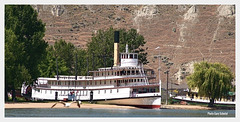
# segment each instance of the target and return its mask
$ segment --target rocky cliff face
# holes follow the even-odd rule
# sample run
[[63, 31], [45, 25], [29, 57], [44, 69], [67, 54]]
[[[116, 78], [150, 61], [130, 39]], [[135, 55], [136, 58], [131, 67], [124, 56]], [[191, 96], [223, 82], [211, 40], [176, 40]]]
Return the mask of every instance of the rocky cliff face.
[[[186, 81], [185, 77], [193, 71], [193, 64], [200, 61], [219, 62], [223, 63], [230, 67], [235, 74], [235, 6], [231, 5], [33, 5], [33, 8], [39, 13], [39, 17], [46, 25], [46, 34], [44, 38], [49, 44], [53, 44], [56, 40], [61, 39], [71, 42], [75, 45], [82, 48], [86, 48], [86, 44], [90, 41], [91, 35], [99, 29], [106, 29], [112, 26], [115, 28], [124, 28], [128, 29], [133, 28], [137, 29], [139, 33], [144, 36], [146, 43], [145, 48], [147, 49], [149, 62], [148, 66], [152, 68], [157, 72], [158, 65], [158, 61], [155, 56], [158, 55], [158, 50], [154, 50], [158, 46], [160, 46], [160, 53], [166, 57], [168, 57], [170, 61], [174, 63], [170, 69], [170, 79], [172, 82], [180, 84]], [[161, 65], [161, 78], [164, 83], [166, 75], [162, 72], [167, 69], [163, 62]]]

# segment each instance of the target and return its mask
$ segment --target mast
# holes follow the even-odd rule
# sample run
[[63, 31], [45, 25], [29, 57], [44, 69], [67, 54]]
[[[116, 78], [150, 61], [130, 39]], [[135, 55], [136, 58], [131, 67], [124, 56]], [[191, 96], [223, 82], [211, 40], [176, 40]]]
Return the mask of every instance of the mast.
[[94, 53], [92, 53], [92, 70], [96, 69], [95, 68], [95, 60]]
[[58, 59], [56, 55], [56, 63], [57, 75], [57, 81], [59, 81], [58, 68]]
[[[156, 49], [155, 47], [156, 51], [158, 48], [158, 54], [159, 52], [158, 57], [158, 64], [159, 62], [158, 66], [159, 65], [158, 69], [159, 77], [159, 92], [161, 96], [161, 84], [160, 71], [160, 57], [161, 59], [160, 54], [160, 49], [159, 45]], [[160, 102], [160, 104], [161, 104], [161, 103]]]
[[77, 80], [77, 54], [76, 52], [75, 57], [76, 58], [75, 65], [75, 80]]
[[87, 55], [87, 76], [89, 76], [89, 65], [88, 60], [89, 62], [89, 57]]
[[125, 49], [127, 54], [128, 52], [128, 44], [126, 44], [126, 48]]

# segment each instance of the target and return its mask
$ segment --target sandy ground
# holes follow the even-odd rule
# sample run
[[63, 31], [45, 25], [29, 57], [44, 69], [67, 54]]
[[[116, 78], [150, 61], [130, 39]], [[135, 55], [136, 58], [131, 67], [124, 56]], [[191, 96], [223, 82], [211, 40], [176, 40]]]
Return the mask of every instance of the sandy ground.
[[[51, 108], [55, 103], [56, 102], [52, 102], [48, 103], [5, 103], [5, 108]], [[137, 109], [136, 107], [128, 106], [123, 106], [113, 105], [97, 104], [85, 104], [85, 103], [80, 105], [80, 108], [102, 108], [106, 109], [110, 108], [113, 109], [111, 108], [126, 109]], [[57, 104], [57, 105], [52, 108], [66, 108], [68, 107], [64, 107], [64, 105], [60, 103]], [[69, 108], [78, 108], [77, 103], [72, 103]]]
[[[55, 103], [56, 102], [52, 102], [48, 103], [5, 103], [5, 108], [51, 108]], [[83, 105], [82, 103], [80, 108], [101, 108], [106, 109], [111, 108], [111, 109], [115, 108], [122, 109], [138, 109], [138, 108], [130, 106], [122, 106], [114, 105], [98, 104], [88, 104], [84, 103]], [[208, 107], [207, 107], [192, 105], [162, 105], [161, 108], [170, 109], [196, 109], [201, 110], [206, 109], [204, 110], [212, 109]], [[53, 107], [56, 108], [66, 108], [68, 107], [64, 107], [64, 105], [60, 103], [57, 103], [57, 105]], [[76, 103], [72, 103], [69, 108], [78, 108], [77, 104]]]
[[[41, 103], [34, 103], [28, 102], [30, 103], [5, 103], [5, 108], [50, 108], [57, 102]], [[116, 105], [98, 104], [93, 104], [83, 103], [80, 108], [91, 108], [108, 109], [139, 109], [139, 108], [131, 106], [122, 106]], [[161, 109], [185, 109], [206, 110], [215, 109], [217, 108], [203, 107], [205, 106], [191, 105], [161, 105]], [[60, 103], [53, 107], [56, 108], [66, 108], [68, 107], [64, 107], [64, 105]], [[78, 108], [77, 103], [72, 103], [69, 108]], [[233, 107], [231, 110], [235, 110]], [[219, 109], [223, 109], [225, 108], [221, 108]]]

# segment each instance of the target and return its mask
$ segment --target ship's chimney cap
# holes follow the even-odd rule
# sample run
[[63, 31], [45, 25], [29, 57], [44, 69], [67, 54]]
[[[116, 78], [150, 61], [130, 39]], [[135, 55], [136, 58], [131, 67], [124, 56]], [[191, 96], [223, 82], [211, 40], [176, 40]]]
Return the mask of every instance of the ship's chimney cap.
[[119, 31], [115, 31], [114, 34], [114, 43], [119, 43]]

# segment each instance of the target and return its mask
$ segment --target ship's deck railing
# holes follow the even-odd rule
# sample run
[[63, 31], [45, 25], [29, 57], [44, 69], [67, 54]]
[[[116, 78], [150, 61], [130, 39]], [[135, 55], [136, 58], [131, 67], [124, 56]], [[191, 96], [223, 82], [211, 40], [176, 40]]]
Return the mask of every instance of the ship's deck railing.
[[48, 87], [48, 84], [39, 84], [38, 87]]
[[132, 98], [136, 97], [140, 97], [153, 96], [160, 96], [162, 95], [158, 92], [148, 92], [144, 93], [132, 93], [131, 92], [130, 97], [134, 97]]
[[[75, 80], [76, 77], [74, 76], [70, 76], [60, 75], [58, 76], [59, 80]], [[77, 76], [77, 80], [78, 79], [84, 80], [93, 79], [93, 76]], [[57, 78], [57, 76], [54, 77]]]
[[93, 77], [91, 76], [78, 76], [78, 79], [83, 79], [81, 80], [89, 79], [93, 79]]
[[150, 84], [134, 84], [126, 85], [114, 86], [117, 87], [129, 87], [142, 86], [146, 86], [159, 85], [159, 83], [150, 83], [152, 84], [148, 83]]
[[107, 71], [118, 70], [129, 69], [138, 69], [142, 68], [141, 65], [136, 65], [138, 66], [133, 67], [135, 66], [118, 66], [114, 67], [116, 66], [112, 67], [100, 68], [99, 67], [97, 71], [89, 71], [92, 72]]
[[[159, 83], [150, 83], [148, 84], [129, 84], [125, 85], [127, 84], [123, 84], [117, 85], [118, 84], [110, 85], [109, 86], [109, 87], [118, 88], [127, 87], [131, 87], [146, 86], [150, 86], [159, 85]], [[51, 88], [51, 86], [57, 86], [55, 85], [41, 84], [35, 85], [38, 87], [47, 88]], [[83, 87], [83, 89], [85, 89], [89, 86], [64, 86], [63, 87], [59, 87], [59, 88], [68, 87], [72, 87], [70, 88], [75, 87]], [[99, 89], [99, 85], [95, 87], [98, 88], [96, 89]], [[89, 87], [94, 87], [94, 86], [95, 85], [91, 86]], [[108, 86], [106, 85], [104, 86], [102, 87], [104, 87]]]
[[120, 75], [118, 76], [98, 76], [94, 77], [94, 80], [117, 80], [121, 79], [134, 78], [142, 78], [147, 76], [145, 75], [140, 76], [142, 75]]

